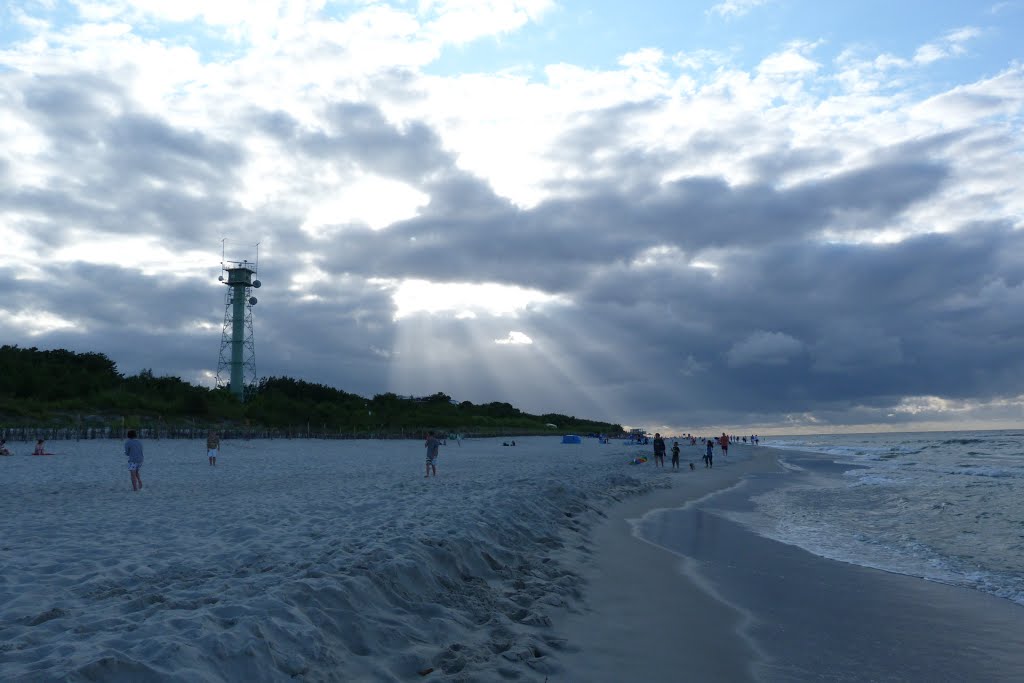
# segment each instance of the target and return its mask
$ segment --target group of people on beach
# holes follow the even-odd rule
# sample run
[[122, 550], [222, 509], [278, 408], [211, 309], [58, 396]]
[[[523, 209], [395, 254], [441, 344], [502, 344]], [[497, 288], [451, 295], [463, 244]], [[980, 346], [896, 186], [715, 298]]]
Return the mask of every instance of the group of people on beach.
[[[723, 456], [727, 456], [730, 442], [736, 439], [723, 432], [721, 437], [703, 438], [706, 450], [703, 459], [706, 468], [713, 468], [714, 444], [718, 443]], [[655, 433], [652, 443], [655, 467], [665, 467], [666, 443], [660, 433]], [[671, 449], [672, 456], [671, 461], [672, 469], [679, 469], [680, 449], [679, 442], [675, 441]], [[691, 445], [696, 445], [698, 438], [687, 435]], [[689, 463], [690, 469], [694, 469], [694, 463]], [[752, 439], [751, 443], [755, 443]]]
[[[45, 441], [42, 439], [38, 439], [32, 454], [33, 456], [54, 455], [45, 450]], [[10, 456], [14, 455], [6, 445], [6, 439], [0, 439], [0, 456]]]

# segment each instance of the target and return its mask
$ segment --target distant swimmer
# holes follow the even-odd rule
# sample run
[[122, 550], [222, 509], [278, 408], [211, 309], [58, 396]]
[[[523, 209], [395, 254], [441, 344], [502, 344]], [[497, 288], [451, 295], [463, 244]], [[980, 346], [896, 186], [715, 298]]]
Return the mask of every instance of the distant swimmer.
[[34, 456], [38, 456], [51, 455], [45, 451], [44, 439], [39, 439], [32, 454]]
[[144, 459], [142, 443], [136, 439], [136, 433], [134, 429], [127, 432], [127, 439], [124, 444], [124, 451], [128, 461], [128, 468], [130, 473], [133, 491], [141, 490], [143, 486], [140, 475], [140, 471]]
[[10, 451], [6, 446], [6, 439], [0, 439], [0, 456], [9, 456], [13, 454]]

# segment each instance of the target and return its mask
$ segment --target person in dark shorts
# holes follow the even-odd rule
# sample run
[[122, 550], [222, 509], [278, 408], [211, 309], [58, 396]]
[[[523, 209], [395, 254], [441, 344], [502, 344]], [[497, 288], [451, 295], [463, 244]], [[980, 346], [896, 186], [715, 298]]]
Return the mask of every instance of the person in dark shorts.
[[672, 454], [671, 465], [672, 463], [672, 469], [679, 469], [680, 448], [678, 441], [675, 441], [671, 450]]
[[654, 458], [656, 466], [663, 467], [666, 447], [663, 439], [660, 435], [660, 433], [656, 433], [653, 442]]
[[144, 460], [142, 444], [136, 437], [135, 429], [127, 431], [127, 439], [124, 445], [124, 452], [128, 459], [128, 468], [130, 473], [133, 491], [141, 490], [143, 486], [140, 475], [140, 470]]
[[434, 432], [430, 431], [425, 442], [426, 450], [426, 473], [424, 477], [436, 476], [436, 460], [438, 456], [438, 450], [440, 445], [440, 441], [436, 436]]

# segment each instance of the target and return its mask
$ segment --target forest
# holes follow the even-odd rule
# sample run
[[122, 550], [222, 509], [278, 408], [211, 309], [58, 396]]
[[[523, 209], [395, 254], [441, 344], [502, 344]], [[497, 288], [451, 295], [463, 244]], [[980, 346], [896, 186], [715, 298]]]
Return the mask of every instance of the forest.
[[387, 392], [368, 398], [316, 383], [285, 377], [265, 377], [246, 389], [245, 401], [240, 401], [225, 388], [206, 388], [172, 376], [156, 376], [148, 369], [127, 377], [118, 371], [116, 363], [102, 353], [81, 353], [3, 345], [0, 349], [0, 428], [7, 430], [45, 427], [80, 432], [115, 434], [130, 426], [170, 434], [214, 427], [224, 431], [260, 435], [314, 436], [328, 438], [353, 438], [419, 436], [427, 429], [481, 436], [494, 435], [622, 433], [621, 425], [556, 414], [530, 415], [502, 401], [476, 405], [468, 401], [456, 402], [442, 392], [423, 397], [406, 397]]

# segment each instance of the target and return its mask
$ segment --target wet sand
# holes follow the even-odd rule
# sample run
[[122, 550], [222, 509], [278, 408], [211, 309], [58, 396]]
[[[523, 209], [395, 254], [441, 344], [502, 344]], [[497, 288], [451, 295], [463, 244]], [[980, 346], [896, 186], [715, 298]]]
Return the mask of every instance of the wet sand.
[[[696, 446], [683, 450], [683, 469], [676, 472], [666, 470], [665, 477], [673, 477], [673, 488], [626, 500], [607, 510], [607, 519], [594, 530], [593, 537], [597, 551], [590, 566], [586, 567], [585, 605], [581, 610], [554, 618], [555, 630], [565, 635], [574, 650], [559, 657], [564, 670], [556, 680], [619, 681], [738, 681], [751, 680], [751, 668], [757, 657], [754, 648], [737, 632], [745, 615], [726, 605], [681, 572], [683, 559], [635, 536], [630, 520], [637, 520], [653, 509], [675, 508], [736, 484], [744, 475], [777, 469], [773, 455], [765, 451], [741, 461], [734, 454], [731, 460], [717, 456], [714, 469], [704, 469]], [[691, 472], [685, 462], [694, 459], [697, 469]]]

